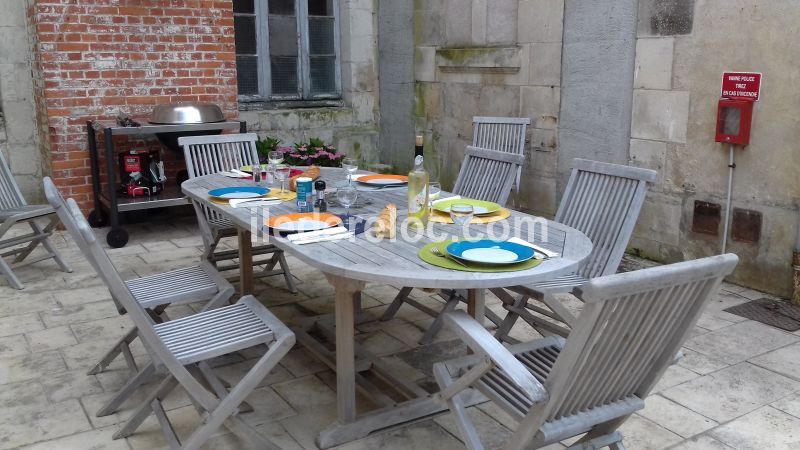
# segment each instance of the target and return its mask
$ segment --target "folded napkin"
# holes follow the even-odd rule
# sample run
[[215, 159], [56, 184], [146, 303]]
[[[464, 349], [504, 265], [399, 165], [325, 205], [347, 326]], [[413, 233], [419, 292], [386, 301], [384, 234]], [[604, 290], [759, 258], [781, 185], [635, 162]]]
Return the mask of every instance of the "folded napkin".
[[252, 175], [238, 170], [237, 169], [233, 169], [229, 171], [224, 171], [218, 172], [222, 175], [232, 178], [252, 178]]
[[341, 226], [334, 227], [325, 229], [306, 232], [302, 232], [294, 234], [288, 235], [287, 239], [292, 242], [297, 242], [306, 240], [315, 239], [321, 237], [327, 237], [345, 233], [349, 231], [345, 226]]
[[509, 242], [515, 243], [521, 245], [527, 246], [543, 254], [548, 258], [551, 258], [559, 256], [559, 253], [549, 250], [534, 244], [530, 243], [519, 238], [514, 237], [507, 240]]
[[281, 200], [273, 198], [257, 198], [253, 199], [233, 199], [229, 200], [229, 205], [234, 208], [238, 208], [243, 207], [249, 208], [271, 206], [281, 203]]

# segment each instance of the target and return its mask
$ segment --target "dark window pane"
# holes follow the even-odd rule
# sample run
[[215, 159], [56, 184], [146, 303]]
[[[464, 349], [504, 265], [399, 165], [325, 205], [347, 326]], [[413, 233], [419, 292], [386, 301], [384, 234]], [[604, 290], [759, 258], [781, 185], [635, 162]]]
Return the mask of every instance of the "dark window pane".
[[236, 56], [238, 93], [241, 95], [254, 95], [258, 94], [258, 60], [257, 56]]
[[271, 57], [271, 74], [272, 94], [277, 95], [296, 95], [298, 92], [297, 67], [297, 57]]
[[335, 78], [335, 57], [310, 57], [310, 68], [311, 90], [312, 94], [334, 93], [336, 91]]
[[256, 33], [255, 16], [234, 16], [235, 43], [236, 53], [239, 54], [244, 54], [253, 55], [257, 53], [256, 40]]
[[295, 17], [291, 16], [269, 16], [269, 44], [271, 56], [297, 56], [298, 52], [297, 33], [297, 25]]
[[233, 0], [233, 9], [234, 13], [243, 13], [248, 14], [246, 13], [252, 14], [255, 12], [254, 5], [254, 0]]
[[334, 18], [309, 18], [309, 50], [311, 55], [330, 55], [334, 54]]
[[268, 6], [269, 14], [280, 15], [295, 15], [295, 7], [294, 0], [269, 0]]
[[314, 16], [334, 16], [333, 8], [333, 4], [332, 0], [308, 0], [308, 14]]

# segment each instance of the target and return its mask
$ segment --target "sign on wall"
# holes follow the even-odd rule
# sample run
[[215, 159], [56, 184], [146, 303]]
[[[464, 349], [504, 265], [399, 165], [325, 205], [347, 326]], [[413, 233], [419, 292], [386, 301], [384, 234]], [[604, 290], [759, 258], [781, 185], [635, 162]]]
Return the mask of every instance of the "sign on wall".
[[735, 99], [743, 99], [759, 101], [762, 73], [736, 72], [724, 72], [723, 76], [721, 92], [721, 97]]

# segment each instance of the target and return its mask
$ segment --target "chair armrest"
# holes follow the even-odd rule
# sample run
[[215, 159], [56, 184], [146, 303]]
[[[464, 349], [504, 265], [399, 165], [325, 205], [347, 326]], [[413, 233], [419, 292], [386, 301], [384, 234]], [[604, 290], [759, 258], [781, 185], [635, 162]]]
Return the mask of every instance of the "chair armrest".
[[504, 372], [519, 388], [523, 390], [534, 403], [547, 401], [549, 396], [545, 388], [527, 369], [522, 363], [518, 361], [510, 351], [498, 341], [479, 323], [462, 311], [457, 311], [445, 314], [445, 319], [448, 324], [459, 336], [476, 354], [490, 358], [494, 364]]

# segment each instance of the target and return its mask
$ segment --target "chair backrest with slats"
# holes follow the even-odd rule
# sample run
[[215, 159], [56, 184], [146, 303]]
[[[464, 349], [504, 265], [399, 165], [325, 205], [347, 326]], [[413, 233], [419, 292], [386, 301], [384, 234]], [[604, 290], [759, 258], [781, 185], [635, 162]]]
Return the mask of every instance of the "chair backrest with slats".
[[[472, 146], [522, 155], [524, 155], [524, 151], [527, 127], [532, 121], [528, 118], [502, 117], [473, 117], [473, 135]], [[516, 179], [516, 187], [520, 185], [521, 167], [517, 170]]]
[[576, 292], [586, 305], [544, 385], [550, 395], [548, 402], [532, 410], [526, 420], [526, 426], [539, 426], [544, 422], [573, 417], [581, 412], [592, 411], [620, 402], [644, 400], [673, 361], [683, 343], [687, 339], [710, 297], [716, 293], [723, 278], [734, 270], [739, 258], [731, 253], [686, 262], [597, 278], [590, 281]]
[[[241, 134], [235, 134], [179, 137], [178, 142], [183, 149], [189, 178], [207, 175], [239, 168], [246, 165], [251, 165], [258, 161], [256, 146], [257, 135], [253, 133], [245, 133]], [[221, 215], [204, 205], [198, 205], [207, 220], [221, 219]], [[194, 206], [198, 207], [196, 201]]]
[[74, 200], [70, 198], [65, 202], [63, 198], [49, 178], [45, 178], [45, 193], [49, 202], [56, 210], [62, 222], [78, 244], [81, 250], [106, 284], [114, 298], [121, 303], [138, 330], [138, 334], [143, 340], [152, 357], [157, 358], [156, 364], [165, 366], [186, 388], [202, 395], [205, 390], [191, 375], [171, 352], [157, 335], [154, 328], [154, 321], [133, 295], [121, 277], [107, 254], [98, 241], [94, 233]]
[[466, 152], [465, 158], [454, 186], [453, 193], [466, 197], [487, 201], [491, 201], [504, 205], [507, 200], [518, 169], [524, 162], [524, 156], [495, 150], [468, 146]]
[[577, 274], [587, 278], [608, 275], [615, 273], [620, 263], [645, 199], [648, 182], [654, 182], [657, 174], [653, 170], [580, 159], [574, 159], [569, 181], [555, 217], [555, 221], [573, 227], [584, 233], [593, 242], [593, 250], [587, 259], [582, 262]]
[[245, 165], [251, 165], [258, 160], [256, 145], [257, 135], [253, 133], [180, 137], [178, 143], [183, 148], [188, 174], [192, 178], [239, 168]]
[[0, 210], [4, 210], [26, 205], [26, 202], [20, 191], [18, 186], [1, 151], [0, 153]]

